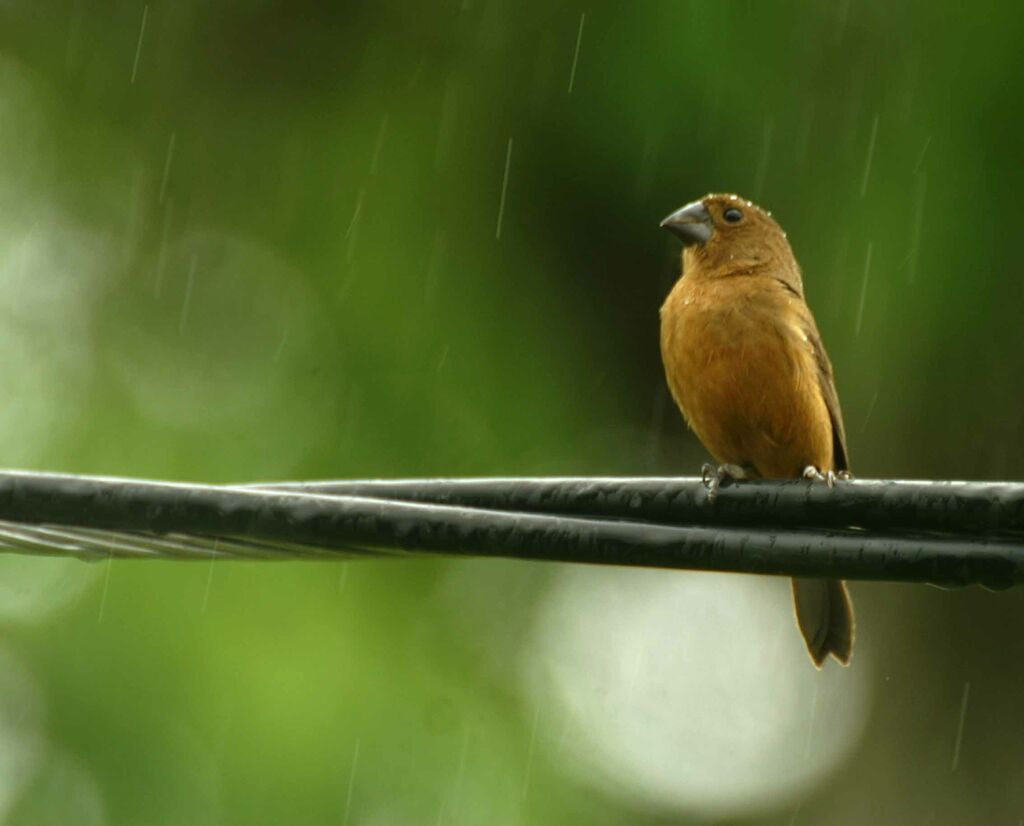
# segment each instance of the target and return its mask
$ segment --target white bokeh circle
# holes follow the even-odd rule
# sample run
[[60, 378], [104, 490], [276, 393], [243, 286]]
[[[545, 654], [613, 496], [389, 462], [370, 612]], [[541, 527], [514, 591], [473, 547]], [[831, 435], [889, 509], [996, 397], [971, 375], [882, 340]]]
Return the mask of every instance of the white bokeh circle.
[[572, 766], [586, 781], [610, 788], [642, 808], [732, 817], [789, 805], [838, 766], [857, 741], [867, 713], [866, 683], [870, 664], [860, 655], [849, 670], [830, 662], [821, 673], [811, 665], [793, 621], [788, 580], [775, 578], [645, 570], [577, 567], [564, 569], [540, 610], [531, 644], [526, 647], [523, 674], [537, 703], [557, 701], [565, 721], [561, 747], [573, 755]]

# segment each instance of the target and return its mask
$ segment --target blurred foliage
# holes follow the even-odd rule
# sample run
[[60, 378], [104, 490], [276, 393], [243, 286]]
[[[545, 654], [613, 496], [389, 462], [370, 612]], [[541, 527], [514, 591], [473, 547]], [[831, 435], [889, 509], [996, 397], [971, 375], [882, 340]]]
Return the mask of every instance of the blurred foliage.
[[[695, 472], [704, 456], [667, 397], [657, 350], [657, 307], [678, 272], [678, 247], [656, 227], [662, 215], [707, 191], [736, 191], [769, 207], [789, 233], [838, 376], [855, 472], [867, 477], [1016, 478], [1024, 477], [1024, 351], [1019, 342], [1024, 289], [1017, 262], [1022, 18], [1016, 4], [649, 1], [643, 4], [433, 0], [357, 3], [268, 0], [163, 3], [2, 0], [0, 18], [0, 337], [4, 464], [29, 468], [215, 482], [370, 476]], [[18, 740], [25, 778], [1, 768], [0, 807], [11, 823], [702, 823], [701, 815], [659, 810], [571, 774], [540, 713], [493, 660], [515, 661], [555, 566], [493, 564], [516, 586], [470, 612], [450, 579], [465, 563], [310, 565], [99, 565], [1, 560], [10, 589], [36, 608], [3, 612], [5, 657], [18, 661], [18, 696], [34, 696], [37, 739]], [[855, 587], [871, 705], [862, 737], [843, 765], [796, 803], [800, 823], [1016, 822], [1024, 811], [1020, 767], [1021, 596], [880, 585]], [[730, 823], [794, 823], [791, 801], [768, 801]], [[485, 615], [493, 635], [471, 644], [464, 627]]]

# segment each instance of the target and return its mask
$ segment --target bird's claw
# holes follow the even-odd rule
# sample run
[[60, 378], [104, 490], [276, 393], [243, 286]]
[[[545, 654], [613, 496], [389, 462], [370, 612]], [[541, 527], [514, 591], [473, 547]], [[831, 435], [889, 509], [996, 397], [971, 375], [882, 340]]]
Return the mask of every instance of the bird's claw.
[[837, 472], [830, 470], [823, 473], [816, 467], [812, 465], [808, 465], [803, 471], [802, 476], [806, 479], [814, 481], [824, 481], [831, 490], [835, 485], [836, 481], [849, 481], [854, 478], [850, 472], [845, 470]]
[[746, 471], [738, 465], [732, 464], [724, 464], [716, 466], [706, 462], [702, 467], [702, 482], [708, 491], [707, 500], [711, 504], [716, 500], [719, 488], [724, 482], [742, 480], [748, 478]]
[[835, 476], [834, 472], [830, 470], [823, 474], [816, 466], [809, 465], [804, 468], [802, 474], [803, 478], [812, 481], [824, 481], [830, 489], [833, 487], [835, 482]]

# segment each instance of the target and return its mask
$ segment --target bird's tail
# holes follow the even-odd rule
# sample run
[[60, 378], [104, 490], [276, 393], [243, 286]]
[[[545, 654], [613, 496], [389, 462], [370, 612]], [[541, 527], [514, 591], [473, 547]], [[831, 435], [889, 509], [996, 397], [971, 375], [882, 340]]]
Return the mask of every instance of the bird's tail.
[[851, 658], [854, 635], [854, 620], [852, 603], [844, 581], [832, 579], [794, 579], [792, 583], [795, 611], [798, 626], [804, 638], [809, 654], [816, 667], [821, 668], [824, 661], [830, 654], [842, 665], [847, 665]]

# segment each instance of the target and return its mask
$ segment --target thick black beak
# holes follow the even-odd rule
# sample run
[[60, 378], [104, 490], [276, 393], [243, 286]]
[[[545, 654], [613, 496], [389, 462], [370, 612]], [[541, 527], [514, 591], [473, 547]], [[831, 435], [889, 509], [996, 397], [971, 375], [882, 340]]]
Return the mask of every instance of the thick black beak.
[[696, 244], [704, 244], [710, 239], [714, 230], [713, 218], [702, 202], [696, 201], [681, 208], [664, 219], [660, 225], [680, 238], [685, 246]]

